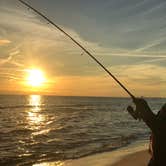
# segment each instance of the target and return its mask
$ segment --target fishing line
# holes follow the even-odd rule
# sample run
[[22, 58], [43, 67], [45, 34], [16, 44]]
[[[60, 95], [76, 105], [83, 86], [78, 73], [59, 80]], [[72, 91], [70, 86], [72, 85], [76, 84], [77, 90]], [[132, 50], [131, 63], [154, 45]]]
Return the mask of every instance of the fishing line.
[[22, 0], [17, 0], [33, 11], [39, 15], [47, 21], [56, 28], [64, 34], [69, 38], [78, 46], [88, 55], [100, 66], [118, 83], [128, 94], [133, 100], [135, 100], [135, 96], [119, 81], [106, 67], [93, 56], [90, 52], [77, 41], [70, 35], [65, 31], [58, 25], [56, 24], [46, 16], [42, 13], [36, 9], [34, 8], [30, 5], [24, 1]]

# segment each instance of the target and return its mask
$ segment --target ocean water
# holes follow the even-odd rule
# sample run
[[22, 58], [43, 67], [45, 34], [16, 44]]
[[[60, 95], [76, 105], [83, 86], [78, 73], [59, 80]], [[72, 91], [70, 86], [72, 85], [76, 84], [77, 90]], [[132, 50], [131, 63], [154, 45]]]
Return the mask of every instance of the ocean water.
[[[136, 141], [146, 141], [149, 137], [150, 132], [143, 122], [139, 122], [132, 119], [130, 115], [126, 111], [126, 107], [133, 102], [128, 98], [115, 98], [93, 97], [65, 97], [43, 96], [36, 95], [22, 96], [2, 95], [0, 98], [0, 165], [19, 165], [17, 166], [26, 165], [31, 165], [42, 162], [51, 161], [61, 161], [69, 159], [74, 159], [90, 155], [107, 151], [111, 151], [128, 145]], [[158, 111], [166, 99], [156, 98], [149, 98], [147, 100], [154, 112]]]

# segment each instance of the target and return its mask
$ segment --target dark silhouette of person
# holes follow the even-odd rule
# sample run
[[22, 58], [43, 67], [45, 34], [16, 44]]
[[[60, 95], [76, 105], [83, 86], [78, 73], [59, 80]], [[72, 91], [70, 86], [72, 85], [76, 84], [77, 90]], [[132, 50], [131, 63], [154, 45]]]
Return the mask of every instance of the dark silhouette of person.
[[153, 113], [146, 101], [142, 98], [136, 98], [132, 101], [136, 104], [136, 108], [134, 111], [133, 107], [129, 106], [128, 107], [127, 109], [129, 113], [133, 116], [134, 119], [142, 119], [150, 129], [152, 132], [151, 140], [152, 144], [152, 157], [150, 161], [149, 162], [148, 166], [166, 166], [166, 104], [164, 104], [160, 110], [157, 115]]

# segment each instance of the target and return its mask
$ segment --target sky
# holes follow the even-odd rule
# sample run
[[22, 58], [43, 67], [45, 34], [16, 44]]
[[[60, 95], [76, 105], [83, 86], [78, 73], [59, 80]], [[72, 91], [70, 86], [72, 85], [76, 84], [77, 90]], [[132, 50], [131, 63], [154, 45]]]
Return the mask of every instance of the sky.
[[[103, 1], [99, 0], [70, 0], [70, 2], [65, 0], [25, 0], [31, 5], [43, 13], [56, 23], [83, 45], [117, 77], [135, 96], [154, 97], [166, 97], [166, 21], [166, 1], [162, 0], [107, 0]], [[39, 16], [24, 6], [17, 0], [0, 0], [0, 79], [1, 83], [0, 90], [0, 94], [28, 94], [35, 93], [49, 95], [82, 96], [107, 96], [126, 97], [129, 95], [113, 81], [108, 75], [77, 46], [65, 36]], [[43, 86], [37, 87], [32, 87], [26, 83], [26, 71], [30, 68], [40, 69], [45, 73], [46, 80]]]

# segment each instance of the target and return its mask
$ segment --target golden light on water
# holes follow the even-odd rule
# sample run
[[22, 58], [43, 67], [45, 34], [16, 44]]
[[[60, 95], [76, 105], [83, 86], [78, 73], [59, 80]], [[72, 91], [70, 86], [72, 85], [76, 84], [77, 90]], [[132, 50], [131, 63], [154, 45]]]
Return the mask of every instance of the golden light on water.
[[51, 129], [46, 127], [49, 122], [46, 120], [48, 120], [47, 115], [42, 112], [42, 107], [41, 109], [42, 103], [42, 96], [38, 95], [30, 95], [29, 98], [29, 104], [31, 107], [32, 108], [28, 110], [27, 113], [28, 128], [32, 129], [34, 132], [32, 133], [33, 137], [34, 135], [47, 134], [50, 130]]
[[55, 162], [45, 163], [35, 164], [32, 166], [65, 166], [65, 163], [61, 161], [57, 161]]
[[38, 69], [27, 69], [26, 72], [27, 70], [26, 84], [31, 86], [34, 87], [39, 87], [43, 85], [46, 80], [46, 79], [42, 70]]
[[33, 107], [27, 112], [28, 114], [27, 118], [29, 125], [30, 128], [33, 129], [40, 129], [45, 120], [45, 116], [42, 114], [41, 113], [41, 96], [39, 95], [30, 95], [29, 100], [29, 105]]
[[40, 105], [42, 104], [41, 101], [41, 96], [39, 95], [30, 95], [29, 100], [29, 104], [30, 106], [34, 106], [36, 109], [40, 109]]

